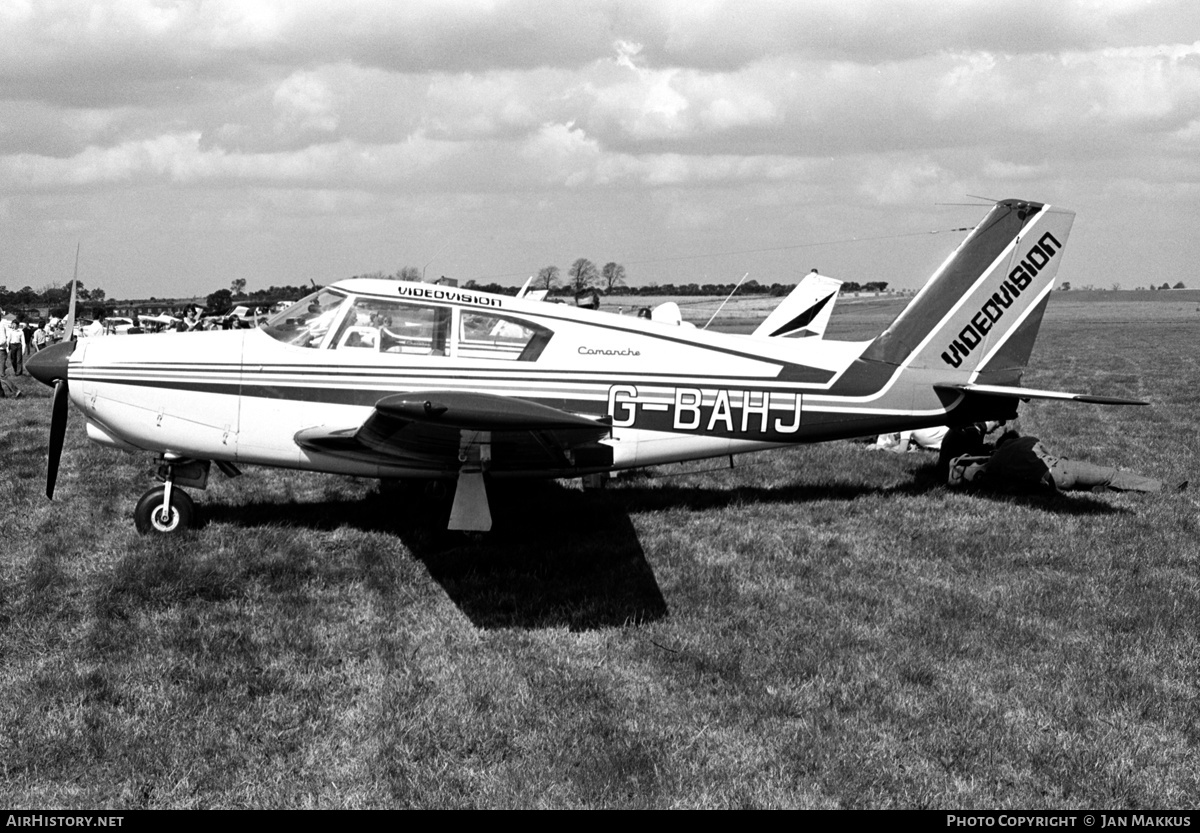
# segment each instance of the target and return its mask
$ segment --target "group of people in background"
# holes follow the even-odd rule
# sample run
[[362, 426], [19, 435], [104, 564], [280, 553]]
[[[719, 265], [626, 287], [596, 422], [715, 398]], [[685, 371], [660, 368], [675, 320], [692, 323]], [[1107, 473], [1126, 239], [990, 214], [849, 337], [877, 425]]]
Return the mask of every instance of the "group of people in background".
[[[0, 318], [0, 398], [21, 397], [21, 391], [13, 382], [14, 378], [28, 374], [24, 366], [28, 357], [51, 345], [71, 336], [65, 332], [65, 322], [59, 317], [51, 316], [45, 319], [24, 321], [14, 318]], [[251, 326], [266, 317], [266, 310], [255, 309], [248, 320], [233, 315], [223, 316], [204, 316], [200, 306], [190, 305], [184, 310], [182, 318], [163, 316], [163, 321], [146, 321], [144, 327], [135, 324], [126, 331], [132, 333], [167, 331], [190, 332]], [[110, 325], [112, 320], [97, 319], [76, 330], [76, 336], [87, 338], [106, 335], [115, 331]]]
[[191, 305], [183, 311], [183, 317], [172, 324], [161, 325], [161, 330], [184, 332], [195, 332], [213, 330], [223, 330], [243, 328], [252, 328], [267, 318], [267, 311], [262, 308], [247, 310], [245, 318], [233, 313], [221, 316], [205, 315], [199, 306]]
[[979, 422], [954, 428], [940, 427], [879, 436], [872, 448], [902, 453], [923, 448], [939, 452], [936, 470], [938, 481], [951, 487], [1008, 492], [1109, 491], [1157, 492], [1187, 489], [1188, 481], [1173, 484], [1118, 468], [1064, 457], [1052, 452], [1038, 437], [1026, 436], [1011, 428], [1002, 432], [994, 442], [989, 438], [1005, 424], [1001, 422]]
[[15, 319], [0, 321], [3, 325], [3, 350], [0, 354], [0, 398], [10, 396], [21, 397], [21, 392], [9, 378], [10, 374], [14, 378], [27, 373], [25, 369], [25, 361], [27, 357], [39, 351], [58, 338], [51, 335], [53, 330], [49, 322], [32, 323], [19, 321]]
[[1156, 492], [1187, 489], [1188, 480], [1173, 484], [1122, 469], [1057, 455], [1036, 436], [1023, 436], [1014, 429], [1005, 430], [993, 444], [987, 438], [1004, 424], [996, 422], [985, 422], [957, 428], [948, 433], [939, 454], [938, 469], [950, 487], [1008, 491], [1089, 491]]

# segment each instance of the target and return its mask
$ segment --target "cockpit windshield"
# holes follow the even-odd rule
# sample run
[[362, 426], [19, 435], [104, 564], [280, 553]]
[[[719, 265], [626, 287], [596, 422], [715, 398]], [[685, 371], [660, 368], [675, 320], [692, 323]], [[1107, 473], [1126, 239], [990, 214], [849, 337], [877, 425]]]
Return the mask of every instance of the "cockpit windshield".
[[288, 344], [316, 348], [320, 347], [337, 316], [339, 309], [347, 297], [344, 293], [330, 289], [322, 289], [307, 296], [269, 318], [265, 325], [266, 331], [273, 337]]

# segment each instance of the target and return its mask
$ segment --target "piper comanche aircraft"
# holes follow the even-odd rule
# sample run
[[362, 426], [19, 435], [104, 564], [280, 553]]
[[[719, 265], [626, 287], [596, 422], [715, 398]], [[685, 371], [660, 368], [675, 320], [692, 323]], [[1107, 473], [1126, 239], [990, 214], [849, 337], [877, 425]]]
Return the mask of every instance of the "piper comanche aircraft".
[[134, 522], [142, 532], [175, 533], [191, 525], [195, 508], [183, 487], [206, 488], [211, 463], [230, 476], [244, 463], [385, 479], [420, 478], [455, 481], [450, 529], [489, 530], [488, 483], [517, 477], [576, 478], [659, 464], [726, 456], [797, 444], [1016, 416], [1017, 401], [1043, 397], [1112, 404], [1143, 404], [1134, 401], [1019, 388], [1075, 215], [1069, 211], [1027, 201], [998, 202], [887, 329], [871, 342], [772, 337], [804, 325], [778, 320], [752, 335], [725, 334], [664, 322], [430, 284], [352, 278], [323, 288], [273, 316], [260, 329], [85, 339], [53, 346], [28, 361], [31, 374], [54, 388], [47, 493], [52, 498], [70, 401], [85, 415], [88, 437], [105, 446], [157, 455], [161, 481], [138, 501]]

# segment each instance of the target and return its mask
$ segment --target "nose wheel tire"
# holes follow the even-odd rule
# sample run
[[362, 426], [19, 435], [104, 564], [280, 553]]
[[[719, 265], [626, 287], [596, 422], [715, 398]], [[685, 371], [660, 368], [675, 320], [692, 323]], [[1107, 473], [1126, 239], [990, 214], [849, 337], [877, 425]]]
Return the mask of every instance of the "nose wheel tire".
[[181, 533], [191, 527], [195, 516], [195, 504], [187, 493], [177, 487], [172, 488], [169, 507], [164, 513], [163, 501], [165, 486], [158, 486], [146, 492], [137, 503], [134, 516], [135, 525], [139, 533], [169, 535]]

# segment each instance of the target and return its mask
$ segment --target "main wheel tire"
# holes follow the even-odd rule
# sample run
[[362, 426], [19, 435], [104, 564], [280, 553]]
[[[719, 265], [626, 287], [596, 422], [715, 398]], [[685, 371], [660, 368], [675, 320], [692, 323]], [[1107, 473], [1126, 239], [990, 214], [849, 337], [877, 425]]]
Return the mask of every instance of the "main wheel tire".
[[195, 505], [189, 495], [177, 486], [172, 488], [169, 510], [164, 518], [162, 509], [165, 486], [158, 486], [147, 491], [140, 499], [135, 509], [135, 525], [139, 533], [146, 534], [152, 533], [166, 535], [179, 534], [191, 527], [195, 514]]

